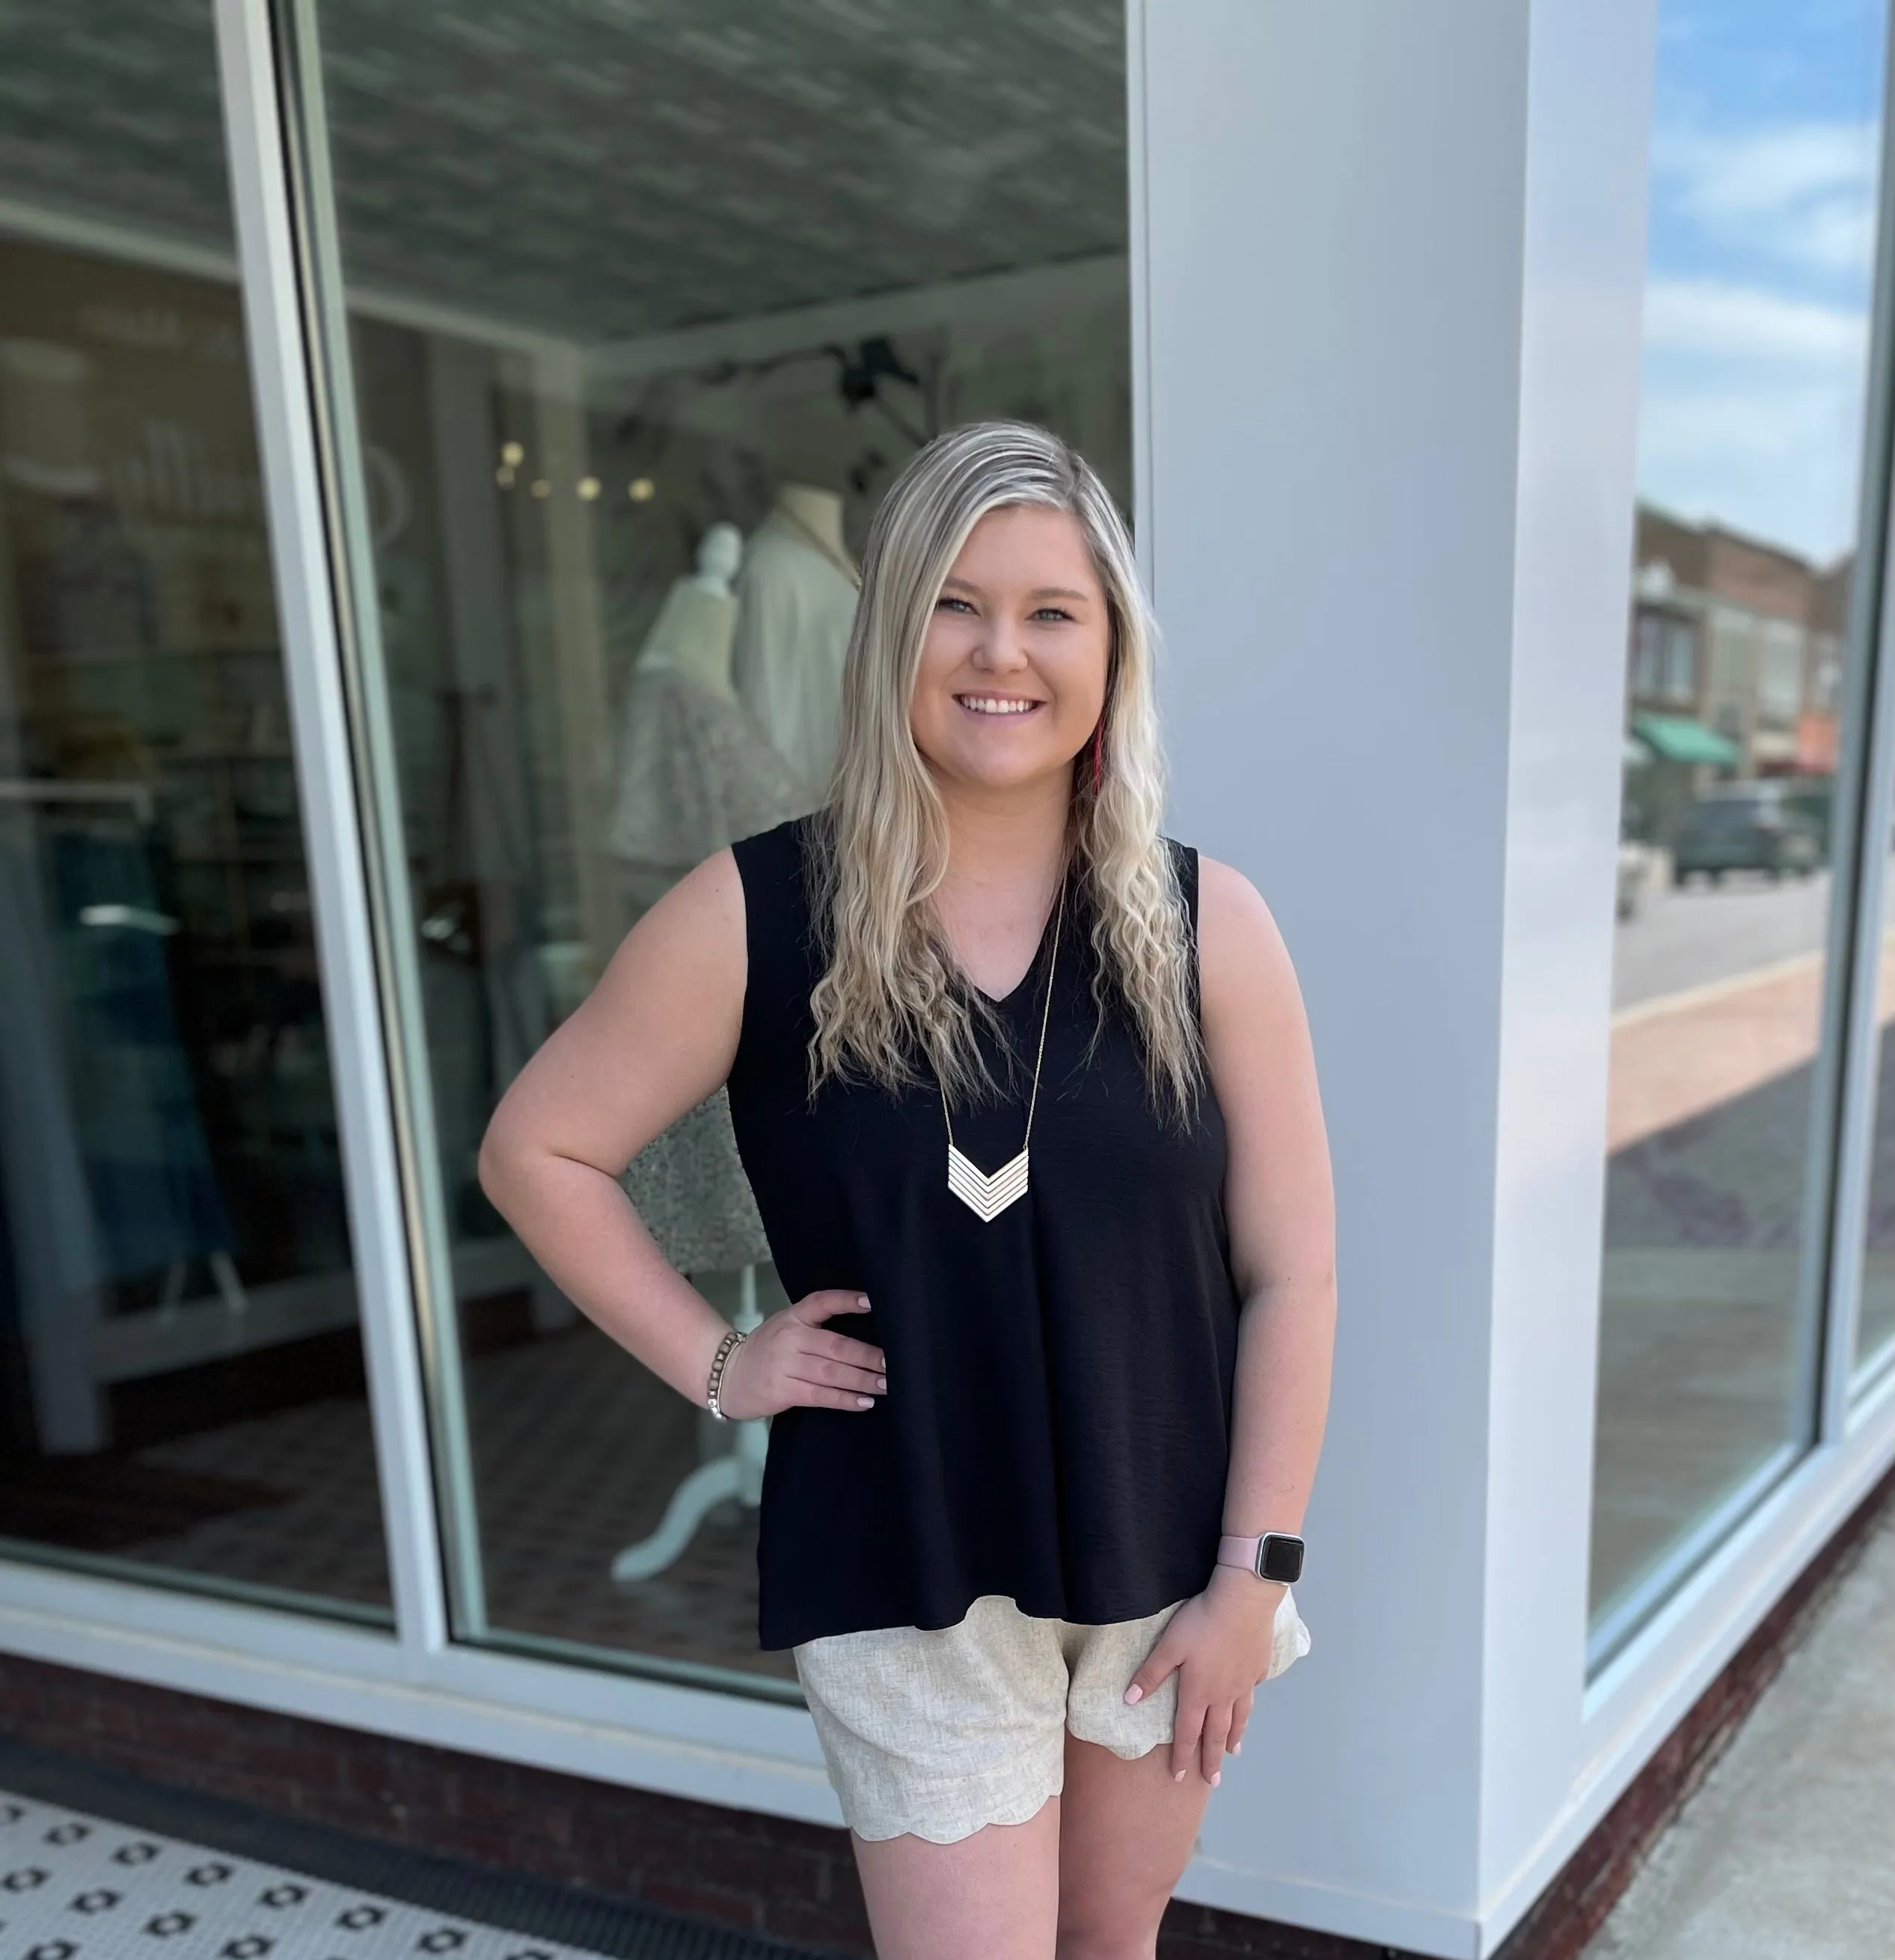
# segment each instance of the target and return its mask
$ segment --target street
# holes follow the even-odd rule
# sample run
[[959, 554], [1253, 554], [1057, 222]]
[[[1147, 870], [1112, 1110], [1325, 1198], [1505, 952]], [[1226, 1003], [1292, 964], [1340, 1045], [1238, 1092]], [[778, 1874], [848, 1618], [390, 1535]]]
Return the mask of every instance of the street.
[[1613, 1006], [1620, 1011], [1665, 996], [1753, 972], [1824, 947], [1828, 930], [1833, 880], [1826, 867], [1810, 877], [1773, 882], [1761, 873], [1733, 873], [1717, 886], [1699, 880], [1680, 889], [1655, 876], [1643, 892], [1636, 915], [1619, 926], [1614, 962]]

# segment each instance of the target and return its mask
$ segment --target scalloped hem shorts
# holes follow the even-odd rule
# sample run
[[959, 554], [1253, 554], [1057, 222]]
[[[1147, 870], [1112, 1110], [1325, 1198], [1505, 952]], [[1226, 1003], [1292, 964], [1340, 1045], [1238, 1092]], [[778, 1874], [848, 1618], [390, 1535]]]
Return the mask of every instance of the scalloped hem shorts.
[[[818, 1638], [791, 1650], [832, 1781], [850, 1829], [865, 1840], [913, 1834], [937, 1843], [955, 1842], [989, 1824], [1024, 1823], [1062, 1788], [1066, 1733], [1132, 1759], [1172, 1740], [1177, 1675], [1138, 1704], [1125, 1704], [1123, 1693], [1182, 1601], [1140, 1619], [1096, 1626], [1026, 1615], [1005, 1596], [979, 1596], [960, 1623], [945, 1629], [881, 1628]], [[1310, 1637], [1287, 1587], [1276, 1614], [1269, 1679], [1310, 1650]]]

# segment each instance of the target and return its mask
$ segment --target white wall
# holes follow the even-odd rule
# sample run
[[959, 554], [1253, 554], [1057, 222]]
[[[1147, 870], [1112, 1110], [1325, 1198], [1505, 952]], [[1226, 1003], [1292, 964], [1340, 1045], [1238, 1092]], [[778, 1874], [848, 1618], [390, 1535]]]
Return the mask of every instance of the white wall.
[[1517, 1885], [1587, 1774], [1583, 1707], [1618, 821], [1630, 581], [1655, 9], [1649, 0], [1536, 0], [1530, 36], [1508, 797], [1490, 1409], [1479, 1895], [1486, 1922], [1526, 1901]]
[[1310, 1004], [1337, 1176], [1342, 1313], [1333, 1423], [1309, 1522], [1311, 1657], [1266, 1694], [1257, 1739], [1210, 1814], [1190, 1895], [1442, 1955], [1479, 1951], [1489, 1888], [1527, 1856], [1569, 1793], [1584, 1683], [1584, 1574], [1623, 628], [1629, 550], [1650, 16], [1648, 0], [1439, 0], [1426, 8], [1305, 7], [1199, 0], [1148, 10], [1144, 30], [1152, 578], [1167, 641], [1174, 830], [1253, 876], [1283, 926]]

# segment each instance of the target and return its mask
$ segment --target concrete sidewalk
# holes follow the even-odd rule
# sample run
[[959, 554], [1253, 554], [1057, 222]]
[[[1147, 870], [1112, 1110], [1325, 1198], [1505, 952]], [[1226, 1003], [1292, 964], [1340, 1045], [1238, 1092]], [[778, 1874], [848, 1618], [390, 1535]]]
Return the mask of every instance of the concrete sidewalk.
[[1664, 1836], [1586, 1952], [1583, 1960], [1887, 1960], [1895, 1948], [1895, 1507], [1886, 1507], [1857, 1561], [1836, 1587], [1816, 1623]]

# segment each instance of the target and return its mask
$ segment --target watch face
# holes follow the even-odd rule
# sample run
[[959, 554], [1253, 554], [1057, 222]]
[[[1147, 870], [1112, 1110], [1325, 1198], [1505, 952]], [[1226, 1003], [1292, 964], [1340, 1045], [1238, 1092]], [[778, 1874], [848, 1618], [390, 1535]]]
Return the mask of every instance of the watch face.
[[1298, 1537], [1273, 1534], [1265, 1536], [1261, 1547], [1260, 1577], [1272, 1583], [1294, 1583], [1301, 1575], [1304, 1548], [1303, 1541]]

